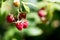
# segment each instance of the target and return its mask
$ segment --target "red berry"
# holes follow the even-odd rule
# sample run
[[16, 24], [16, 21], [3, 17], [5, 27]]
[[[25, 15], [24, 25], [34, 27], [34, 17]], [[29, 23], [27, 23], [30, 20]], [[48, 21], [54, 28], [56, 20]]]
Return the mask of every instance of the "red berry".
[[18, 30], [22, 30], [23, 28], [23, 23], [22, 22], [18, 22], [17, 24], [16, 22], [16, 26]]
[[23, 28], [27, 28], [28, 26], [28, 21], [24, 21], [23, 24]]
[[46, 15], [46, 11], [42, 9], [41, 8], [38, 12], [39, 17], [45, 17]]
[[20, 13], [19, 15], [19, 19], [20, 19], [24, 18], [25, 20], [26, 16], [26, 13]]
[[15, 21], [15, 20], [12, 14], [11, 14], [7, 16], [7, 22], [9, 22], [10, 23]]

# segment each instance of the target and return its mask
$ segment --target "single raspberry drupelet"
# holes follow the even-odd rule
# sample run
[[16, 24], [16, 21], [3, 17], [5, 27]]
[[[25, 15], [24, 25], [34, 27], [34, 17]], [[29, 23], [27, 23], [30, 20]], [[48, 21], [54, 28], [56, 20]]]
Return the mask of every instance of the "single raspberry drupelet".
[[15, 19], [12, 14], [9, 14], [7, 17], [7, 22], [11, 23], [15, 21]]

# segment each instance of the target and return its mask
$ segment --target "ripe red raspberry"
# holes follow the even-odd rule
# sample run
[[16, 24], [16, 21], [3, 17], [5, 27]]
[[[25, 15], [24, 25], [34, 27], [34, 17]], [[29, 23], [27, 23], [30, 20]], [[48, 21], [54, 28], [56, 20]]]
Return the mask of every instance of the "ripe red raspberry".
[[12, 14], [9, 14], [7, 17], [7, 22], [11, 23], [15, 21], [15, 20]]
[[18, 22], [17, 24], [16, 22], [16, 26], [18, 30], [22, 30], [23, 28], [23, 22]]
[[45, 8], [44, 10], [43, 8], [39, 10], [38, 13], [39, 17], [45, 17], [47, 13], [46, 14]]
[[26, 13], [20, 13], [19, 15], [19, 19], [20, 19], [24, 18], [25, 20], [26, 16]]
[[23, 28], [27, 28], [28, 26], [28, 21], [27, 20], [23, 22]]

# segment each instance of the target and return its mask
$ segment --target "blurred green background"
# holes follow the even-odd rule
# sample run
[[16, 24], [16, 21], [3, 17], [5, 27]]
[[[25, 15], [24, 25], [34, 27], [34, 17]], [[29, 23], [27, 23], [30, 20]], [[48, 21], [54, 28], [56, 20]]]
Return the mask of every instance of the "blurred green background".
[[[16, 10], [17, 8], [12, 6], [13, 0], [0, 0], [0, 40], [60, 40], [60, 0], [24, 0], [24, 1], [29, 3], [30, 2], [34, 4], [28, 5], [30, 9], [30, 13], [27, 14], [27, 20], [29, 21], [29, 25], [27, 29], [22, 29], [24, 30], [20, 31], [16, 28], [14, 24], [7, 23], [6, 18], [6, 17], [11, 10], [12, 9], [14, 14], [15, 12], [16, 14]], [[48, 16], [47, 16], [49, 23], [50, 24], [44, 24], [42, 23], [40, 18], [37, 13], [38, 10], [42, 8], [42, 7], [46, 7], [47, 9], [45, 10], [48, 10], [47, 13]]]

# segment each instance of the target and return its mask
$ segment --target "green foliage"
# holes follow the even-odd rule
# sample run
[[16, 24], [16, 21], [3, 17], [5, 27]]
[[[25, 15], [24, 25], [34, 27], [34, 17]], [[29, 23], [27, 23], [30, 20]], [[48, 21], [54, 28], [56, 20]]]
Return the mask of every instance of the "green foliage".
[[[7, 23], [7, 21], [6, 21], [6, 16], [7, 16], [7, 14], [9, 14], [9, 13], [13, 13], [14, 15], [17, 15], [18, 12], [18, 7], [16, 7], [13, 5], [13, 0], [0, 0], [0, 29], [2, 30], [0, 31], [1, 38], [2, 40], [22, 40], [25, 39], [24, 36], [28, 35], [27, 36], [39, 36], [43, 34], [47, 35], [46, 34], [48, 35], [51, 34], [53, 32], [53, 30], [55, 30], [55, 28], [52, 26], [52, 24], [54, 20], [60, 20], [59, 17], [60, 17], [59, 13], [60, 13], [60, 2], [59, 1], [54, 1], [54, 2], [50, 0], [45, 0], [45, 1], [44, 0], [38, 0], [38, 1], [36, 0], [36, 2], [34, 3], [33, 1], [31, 2], [29, 0], [27, 1], [27, 0], [23, 0], [23, 1], [21, 1], [23, 5], [22, 5], [23, 7], [20, 9], [25, 10], [28, 14], [27, 14], [27, 19], [29, 21], [29, 25], [27, 29], [24, 29], [22, 31], [19, 31], [19, 30], [18, 31], [14, 24], [9, 24], [9, 23]], [[48, 20], [49, 24], [46, 23], [46, 24], [43, 24], [40, 18], [37, 13], [39, 9], [41, 9], [42, 7], [45, 7], [47, 11], [47, 20]], [[3, 31], [3, 30], [6, 30], [6, 31]], [[57, 10], [55, 11], [55, 10]], [[4, 33], [2, 34], [2, 33]], [[2, 36], [2, 35], [4, 35]], [[33, 2], [33, 3], [32, 3]], [[36, 4], [35, 3], [36, 3]], [[57, 28], [57, 27], [56, 28]], [[42, 36], [41, 36], [42, 37]], [[23, 39], [22, 38], [23, 38]]]
[[23, 5], [27, 13], [28, 12], [29, 14], [30, 10], [29, 7], [27, 7], [29, 6], [23, 3]]

